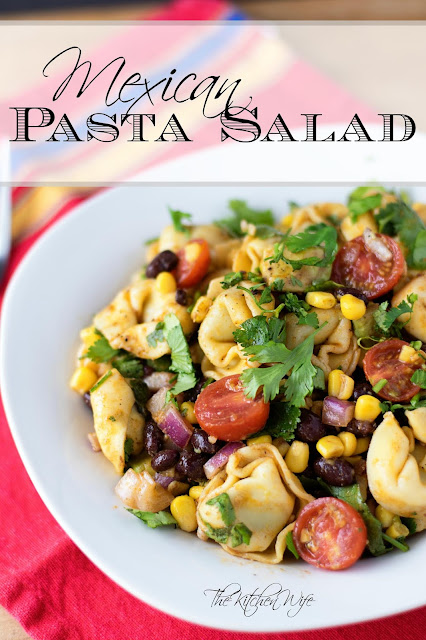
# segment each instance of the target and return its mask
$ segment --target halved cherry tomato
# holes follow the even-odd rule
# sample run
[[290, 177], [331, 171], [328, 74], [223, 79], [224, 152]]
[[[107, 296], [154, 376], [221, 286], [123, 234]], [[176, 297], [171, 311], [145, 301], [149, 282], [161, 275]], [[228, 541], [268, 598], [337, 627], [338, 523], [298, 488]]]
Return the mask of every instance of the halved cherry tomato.
[[386, 235], [376, 233], [376, 239], [382, 242], [392, 253], [392, 259], [384, 261], [366, 245], [364, 237], [360, 236], [344, 244], [338, 252], [333, 264], [331, 277], [334, 281], [361, 291], [370, 299], [374, 299], [388, 292], [396, 285], [404, 271], [405, 261], [401, 249], [393, 239]]
[[232, 441], [243, 439], [261, 429], [265, 424], [269, 414], [269, 403], [265, 403], [261, 394], [254, 399], [250, 399], [244, 393], [238, 374], [223, 378], [207, 386], [199, 395], [195, 403], [195, 413], [199, 424], [207, 433], [221, 440]]
[[193, 239], [184, 246], [177, 254], [179, 259], [178, 265], [176, 269], [176, 277], [178, 288], [189, 288], [194, 286], [200, 282], [207, 273], [210, 265], [210, 252], [208, 243], [203, 239]]
[[404, 345], [409, 345], [405, 341], [394, 338], [377, 344], [368, 351], [364, 357], [363, 364], [365, 374], [369, 381], [373, 386], [383, 379], [387, 380], [386, 385], [376, 394], [385, 399], [392, 401], [405, 401], [410, 399], [420, 391], [420, 387], [411, 382], [411, 378], [414, 372], [422, 366], [422, 361], [419, 357], [419, 363], [409, 363], [400, 361], [399, 357], [401, 350]]
[[324, 497], [312, 501], [303, 508], [296, 520], [293, 532], [293, 538], [296, 549], [303, 560], [317, 567], [329, 570], [339, 570], [348, 568], [358, 560], [364, 551], [367, 540], [367, 531], [366, 526], [360, 514], [349, 504], [339, 499], [332, 497]]

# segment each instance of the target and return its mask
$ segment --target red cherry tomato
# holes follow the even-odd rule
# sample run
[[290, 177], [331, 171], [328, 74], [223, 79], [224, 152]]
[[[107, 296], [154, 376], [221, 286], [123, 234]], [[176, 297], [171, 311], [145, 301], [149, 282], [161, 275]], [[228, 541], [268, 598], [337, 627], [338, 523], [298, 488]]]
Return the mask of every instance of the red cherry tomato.
[[334, 281], [349, 287], [356, 288], [362, 292], [370, 299], [374, 299], [390, 291], [398, 282], [405, 269], [405, 261], [401, 250], [397, 243], [390, 237], [382, 234], [376, 234], [376, 238], [382, 241], [392, 253], [392, 259], [383, 262], [366, 244], [362, 235], [344, 244], [338, 252], [333, 264], [331, 277]]
[[195, 404], [195, 413], [199, 424], [207, 433], [221, 440], [232, 441], [243, 439], [261, 429], [265, 424], [269, 414], [269, 403], [265, 403], [262, 394], [251, 400], [245, 395], [238, 375], [231, 375], [208, 385], [199, 395]]
[[348, 568], [358, 560], [364, 551], [367, 540], [367, 531], [366, 526], [360, 514], [348, 503], [333, 497], [325, 497], [314, 500], [304, 507], [296, 520], [293, 532], [293, 539], [297, 550], [302, 559], [317, 567], [329, 570], [339, 570]]
[[176, 269], [176, 277], [178, 288], [189, 288], [194, 286], [200, 282], [207, 273], [210, 265], [210, 252], [208, 243], [203, 239], [193, 239], [184, 246], [177, 254], [179, 259], [178, 265]]
[[373, 386], [383, 379], [387, 379], [387, 384], [376, 394], [385, 399], [392, 401], [406, 401], [410, 399], [420, 391], [420, 387], [411, 382], [411, 378], [414, 372], [422, 366], [422, 362], [419, 358], [419, 363], [409, 363], [400, 361], [399, 357], [402, 347], [409, 344], [399, 339], [393, 338], [377, 344], [368, 351], [364, 357], [363, 364], [365, 374], [369, 381]]

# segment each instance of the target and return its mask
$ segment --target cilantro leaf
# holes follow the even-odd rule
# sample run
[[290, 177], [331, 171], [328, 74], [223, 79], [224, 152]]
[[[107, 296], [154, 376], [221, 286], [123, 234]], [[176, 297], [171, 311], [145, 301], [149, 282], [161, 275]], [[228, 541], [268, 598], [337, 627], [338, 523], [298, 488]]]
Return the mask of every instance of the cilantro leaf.
[[406, 517], [401, 517], [401, 521], [409, 530], [410, 535], [414, 534], [416, 532], [417, 528], [417, 524], [415, 519], [414, 518]]
[[177, 379], [172, 389], [170, 390], [172, 394], [177, 395], [182, 392], [191, 389], [195, 386], [197, 381], [194, 368], [186, 339], [181, 325], [176, 315], [172, 313], [166, 316], [164, 320], [164, 336], [171, 350], [171, 361], [170, 370], [177, 373]]
[[124, 378], [137, 378], [142, 377], [144, 372], [144, 368], [143, 361], [129, 353], [115, 357], [113, 362], [114, 366]]
[[217, 496], [207, 501], [206, 505], [212, 506], [216, 506], [220, 513], [222, 520], [226, 526], [232, 525], [235, 521], [236, 516], [234, 508], [228, 494], [226, 493], [222, 493]]
[[164, 326], [164, 322], [159, 322], [156, 326], [155, 330], [151, 333], [147, 335], [147, 341], [148, 345], [154, 348], [156, 347], [158, 342], [162, 342], [164, 339], [164, 332], [163, 334]]
[[288, 442], [293, 441], [295, 436], [294, 434], [300, 419], [301, 412], [300, 408], [294, 406], [286, 402], [278, 402], [274, 403], [271, 403], [269, 417], [263, 430], [257, 435], [264, 434], [268, 434], [275, 438], [281, 437]]
[[241, 237], [245, 235], [241, 228], [241, 221], [244, 220], [250, 224], [259, 225], [266, 225], [273, 226], [274, 222], [272, 211], [268, 210], [256, 210], [249, 207], [245, 201], [239, 200], [231, 200], [228, 205], [233, 214], [231, 217], [221, 219], [215, 222], [216, 224], [233, 237]]
[[151, 367], [156, 371], [169, 371], [171, 360], [170, 355], [166, 354], [154, 360], [148, 359], [146, 361], [147, 366]]
[[133, 447], [134, 443], [132, 438], [126, 438], [124, 445], [124, 451], [125, 463], [127, 464], [128, 461], [130, 456], [133, 452]]
[[90, 346], [87, 352], [83, 357], [87, 357], [96, 363], [108, 362], [120, 353], [120, 350], [114, 349], [111, 347], [106, 337], [102, 333], [97, 330], [94, 330], [99, 337], [94, 344]]
[[324, 390], [324, 392], [326, 388], [325, 383], [325, 376], [324, 372], [320, 367], [316, 366], [315, 365], [316, 373], [313, 382], [314, 389]]
[[141, 520], [151, 528], [156, 528], [160, 526], [175, 525], [177, 524], [173, 516], [167, 511], [160, 511], [156, 513], [152, 512], [143, 511], [132, 509], [126, 509], [128, 511]]
[[299, 559], [300, 557], [298, 553], [294, 544], [293, 538], [292, 531], [288, 531], [287, 535], [286, 536], [286, 543], [287, 547], [296, 559]]
[[236, 272], [231, 272], [225, 275], [223, 281], [221, 281], [222, 288], [226, 290], [238, 284], [244, 280], [248, 280], [257, 283], [263, 283], [263, 278], [260, 273], [241, 271]]
[[266, 403], [272, 400], [280, 393], [280, 384], [287, 371], [286, 365], [281, 364], [277, 364], [268, 368], [246, 369], [241, 373], [240, 378], [243, 383], [245, 394], [250, 398], [255, 398], [259, 388], [263, 386], [263, 394]]
[[417, 385], [421, 388], [426, 390], [426, 370], [422, 369], [417, 369], [413, 374], [410, 381]]
[[[356, 222], [359, 216], [380, 206], [382, 201], [382, 195], [385, 191], [383, 187], [375, 187], [367, 186], [365, 187], [359, 187], [352, 192], [349, 197], [348, 204], [349, 213], [351, 214], [351, 218], [353, 222]], [[379, 193], [371, 194], [371, 190], [379, 191]]]
[[397, 318], [406, 313], [412, 314], [414, 304], [418, 298], [417, 294], [409, 294], [407, 300], [403, 300], [398, 306], [388, 309], [389, 303], [386, 301], [380, 304], [378, 309], [374, 312], [373, 316], [377, 326], [385, 335], [391, 333], [399, 337], [401, 328], [409, 321], [409, 319], [403, 324], [395, 327], [393, 324]]
[[181, 232], [189, 234], [189, 230], [188, 227], [182, 224], [182, 220], [186, 219], [191, 222], [192, 218], [192, 214], [182, 212], [178, 210], [174, 210], [169, 207], [169, 211], [173, 224], [174, 228], [177, 232]]
[[375, 217], [379, 227], [379, 231], [391, 236], [398, 235], [400, 240], [405, 247], [406, 251], [406, 260], [409, 268], [420, 269], [426, 269], [426, 226], [414, 210], [400, 199], [396, 202], [391, 202], [381, 209]]
[[146, 404], [150, 396], [149, 390], [145, 382], [141, 379], [135, 379], [130, 379], [130, 385], [134, 394], [135, 398], [136, 406], [139, 412], [142, 415], [146, 417], [147, 413]]
[[[320, 224], [312, 225], [297, 234], [286, 236], [279, 242], [274, 245], [274, 254], [266, 259], [273, 263], [283, 261], [291, 265], [295, 271], [306, 265], [311, 266], [324, 267], [330, 265], [334, 258], [338, 250], [337, 239], [337, 232], [335, 228], [320, 222]], [[294, 260], [286, 257], [284, 254], [286, 248], [293, 253], [299, 253], [308, 249], [317, 247], [322, 248], [324, 252], [323, 258], [312, 256], [298, 260]]]
[[319, 327], [318, 315], [314, 312], [308, 313], [311, 309], [310, 305], [305, 301], [298, 298], [296, 294], [292, 293], [287, 293], [279, 298], [283, 302], [290, 313], [294, 313], [298, 318], [298, 325], [308, 325], [316, 329]]
[[217, 542], [222, 544], [226, 544], [229, 536], [229, 527], [219, 528], [214, 528], [208, 523], [204, 521], [204, 524], [206, 528], [205, 532], [207, 536]]
[[236, 547], [242, 544], [249, 544], [251, 539], [252, 533], [248, 527], [243, 523], [238, 523], [232, 527], [230, 532], [231, 540], [231, 547], [235, 548]]

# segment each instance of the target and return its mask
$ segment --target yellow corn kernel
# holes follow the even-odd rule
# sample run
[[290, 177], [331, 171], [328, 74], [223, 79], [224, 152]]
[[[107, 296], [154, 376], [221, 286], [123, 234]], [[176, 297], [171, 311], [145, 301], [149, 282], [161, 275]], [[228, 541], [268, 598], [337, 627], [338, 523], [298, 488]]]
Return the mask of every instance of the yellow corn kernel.
[[356, 222], [352, 222], [350, 215], [346, 217], [342, 221], [340, 229], [345, 241], [349, 241], [353, 239], [362, 235], [364, 231], [368, 228], [376, 234], [378, 230], [374, 217], [371, 213], [367, 212], [359, 216]]
[[97, 334], [94, 326], [90, 326], [85, 328], [80, 331], [80, 338], [87, 350], [101, 337]]
[[340, 432], [337, 437], [343, 442], [344, 450], [342, 455], [346, 457], [354, 455], [357, 445], [357, 440], [354, 434], [349, 432]]
[[337, 398], [344, 400], [348, 400], [352, 396], [354, 388], [354, 380], [349, 376], [344, 373], [340, 370], [337, 369], [330, 372], [328, 379], [328, 394]]
[[403, 426], [402, 429], [406, 436], [407, 436], [409, 443], [409, 451], [410, 453], [414, 451], [415, 446], [415, 442], [414, 433], [413, 429], [408, 426]]
[[159, 292], [163, 294], [166, 294], [175, 292], [177, 288], [176, 281], [174, 277], [171, 273], [167, 272], [160, 272], [156, 278], [156, 287]]
[[361, 318], [365, 315], [366, 311], [366, 306], [364, 301], [350, 294], [346, 294], [340, 298], [340, 306], [342, 314], [344, 317], [350, 320], [357, 320]]
[[316, 308], [323, 309], [329, 309], [333, 308], [336, 304], [336, 300], [334, 296], [330, 293], [326, 292], [317, 291], [315, 292], [307, 292], [305, 299], [308, 304]]
[[362, 459], [360, 455], [351, 455], [353, 456], [346, 457], [346, 460], [353, 466], [357, 465], [360, 461]]
[[189, 532], [195, 531], [197, 527], [196, 512], [196, 504], [194, 498], [188, 495], [181, 495], [174, 498], [170, 506], [170, 510], [178, 525], [183, 530]]
[[200, 255], [201, 251], [201, 247], [200, 243], [196, 242], [189, 242], [185, 247], [184, 249], [185, 257], [188, 262], [195, 262], [198, 258]]
[[285, 461], [290, 471], [294, 473], [301, 473], [306, 470], [309, 460], [309, 444], [299, 441], [295, 440], [291, 443], [290, 447], [285, 456]]
[[409, 534], [409, 530], [401, 521], [399, 516], [394, 516], [392, 524], [386, 529], [386, 534], [393, 538], [405, 537]]
[[380, 404], [380, 400], [370, 395], [363, 395], [358, 398], [356, 402], [354, 416], [356, 420], [366, 421], [373, 422], [378, 416], [381, 412]]
[[204, 488], [203, 486], [197, 485], [192, 487], [189, 490], [189, 496], [195, 500], [198, 500]]
[[317, 450], [324, 458], [328, 458], [339, 457], [343, 455], [344, 451], [344, 445], [342, 441], [336, 436], [332, 435], [328, 435], [323, 437], [317, 442], [316, 446]]
[[256, 437], [247, 439], [247, 445], [263, 444], [268, 443], [266, 444], [271, 444], [272, 442], [272, 437], [269, 435], [264, 435]]
[[212, 300], [206, 296], [201, 296], [196, 302], [191, 313], [191, 318], [194, 323], [201, 323], [205, 318], [212, 304]]
[[407, 363], [411, 363], [416, 364], [422, 361], [421, 357], [420, 357], [418, 352], [412, 347], [408, 345], [403, 345], [397, 360]]
[[288, 451], [290, 447], [290, 444], [281, 437], [279, 437], [272, 440], [272, 445], [274, 445], [278, 450], [280, 454], [284, 457]]
[[98, 380], [98, 376], [93, 370], [86, 366], [82, 366], [77, 368], [74, 373], [69, 383], [71, 388], [79, 393], [83, 395], [91, 389]]
[[354, 453], [355, 455], [359, 455], [367, 451], [370, 443], [371, 438], [368, 436], [364, 437], [362, 437], [357, 439], [355, 452]]
[[294, 219], [294, 215], [292, 214], [288, 214], [281, 219], [281, 225], [289, 227], [293, 224]]
[[180, 405], [180, 409], [185, 418], [192, 424], [198, 424], [198, 421], [195, 414], [194, 407], [195, 406], [193, 402], [184, 402]]
[[393, 521], [395, 514], [389, 511], [382, 506], [378, 504], [375, 510], [375, 515], [382, 525], [383, 528], [387, 528], [390, 527]]

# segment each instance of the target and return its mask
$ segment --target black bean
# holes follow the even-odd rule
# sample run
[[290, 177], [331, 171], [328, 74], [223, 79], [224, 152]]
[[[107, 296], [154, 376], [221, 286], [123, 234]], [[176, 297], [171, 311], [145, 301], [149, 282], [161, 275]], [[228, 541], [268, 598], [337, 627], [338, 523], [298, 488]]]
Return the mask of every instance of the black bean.
[[187, 402], [194, 402], [198, 399], [197, 398], [201, 391], [205, 381], [206, 380], [202, 379], [197, 382], [197, 383], [194, 388], [191, 389], [184, 392], [184, 400]]
[[195, 429], [190, 441], [196, 453], [202, 453], [211, 454], [211, 455], [215, 453], [217, 449], [217, 444], [212, 444], [208, 439], [208, 434], [202, 429]]
[[163, 434], [156, 424], [152, 421], [148, 421], [145, 427], [144, 436], [144, 446], [148, 454], [152, 456], [156, 454], [162, 449], [163, 443]]
[[347, 425], [346, 430], [353, 434], [357, 437], [364, 437], [373, 433], [376, 428], [376, 423], [374, 422], [362, 421], [354, 419]]
[[171, 468], [175, 465], [179, 458], [179, 452], [171, 449], [167, 449], [159, 452], [151, 458], [151, 465], [154, 470], [158, 472], [164, 471]]
[[368, 302], [368, 297], [361, 291], [355, 288], [347, 287], [339, 287], [333, 291], [335, 297], [339, 300], [343, 296], [349, 294], [360, 299], [364, 301], [367, 306]]
[[83, 395], [83, 399], [86, 405], [91, 409], [92, 409], [91, 401], [91, 397], [89, 392], [87, 392]]
[[201, 481], [206, 479], [203, 467], [209, 456], [193, 452], [183, 451], [179, 461], [176, 466], [176, 472], [183, 475], [192, 481]]
[[156, 255], [146, 268], [146, 274], [147, 278], [154, 278], [160, 273], [165, 271], [169, 272], [174, 270], [178, 263], [178, 258], [176, 254], [169, 250], [165, 250]]
[[295, 434], [296, 439], [304, 442], [311, 443], [317, 442], [321, 438], [326, 435], [326, 429], [321, 421], [320, 417], [311, 411], [306, 409], [301, 409], [300, 421], [297, 427]]
[[155, 371], [156, 370], [152, 367], [146, 364], [144, 364], [143, 367], [143, 377], [147, 377], [154, 373]]
[[181, 289], [177, 289], [175, 296], [175, 300], [179, 305], [183, 306], [187, 306], [188, 301], [187, 298], [187, 294], [185, 290]]
[[364, 395], [370, 395], [375, 396], [374, 392], [373, 392], [371, 384], [368, 382], [363, 382], [355, 385], [353, 395], [353, 399], [356, 400], [361, 396]]
[[314, 463], [314, 472], [329, 485], [342, 487], [351, 485], [354, 481], [355, 473], [353, 468], [349, 462], [340, 458], [333, 458], [327, 459], [320, 457]]

